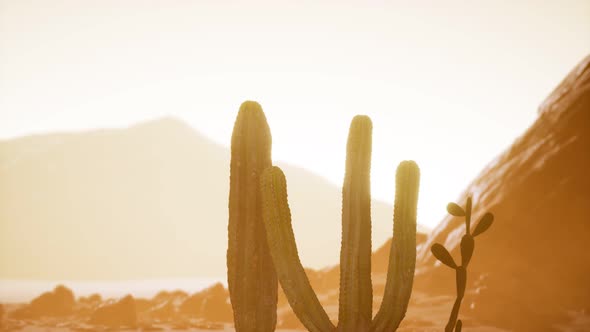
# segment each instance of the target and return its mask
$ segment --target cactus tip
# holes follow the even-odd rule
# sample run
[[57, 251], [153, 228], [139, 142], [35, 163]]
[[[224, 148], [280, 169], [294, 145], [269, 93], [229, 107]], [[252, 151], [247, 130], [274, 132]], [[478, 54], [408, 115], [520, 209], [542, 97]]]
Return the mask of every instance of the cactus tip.
[[261, 106], [258, 102], [249, 100], [247, 100], [243, 102], [240, 107], [240, 111], [243, 110], [262, 110]]
[[373, 127], [372, 122], [369, 116], [365, 115], [356, 115], [351, 122], [349, 132], [349, 139], [352, 137], [357, 137], [353, 133], [357, 134], [361, 133], [365, 133], [365, 134], [370, 136], [372, 132]]
[[362, 123], [371, 124], [372, 126], [372, 121], [370, 117], [368, 115], [364, 115], [360, 114], [354, 116], [352, 121], [353, 125], [355, 123]]
[[420, 170], [420, 169], [418, 165], [415, 161], [411, 160], [405, 160], [401, 162], [400, 162], [398, 166], [398, 173], [402, 173], [409, 172], [415, 173], [419, 176]]
[[238, 119], [242, 118], [255, 119], [263, 119], [266, 123], [266, 117], [261, 106], [258, 102], [254, 101], [248, 101], [243, 102], [240, 106], [238, 113]]

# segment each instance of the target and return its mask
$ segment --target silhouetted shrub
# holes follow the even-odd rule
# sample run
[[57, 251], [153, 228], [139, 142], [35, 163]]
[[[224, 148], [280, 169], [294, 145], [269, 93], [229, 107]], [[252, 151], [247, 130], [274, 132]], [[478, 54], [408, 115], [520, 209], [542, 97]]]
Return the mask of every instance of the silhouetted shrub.
[[494, 216], [489, 212], [484, 214], [472, 232], [471, 231], [472, 197], [468, 197], [465, 209], [454, 203], [449, 203], [447, 207], [449, 214], [459, 217], [465, 217], [466, 232], [463, 236], [460, 243], [461, 255], [461, 265], [456, 263], [449, 252], [443, 245], [436, 243], [431, 247], [431, 252], [440, 262], [456, 271], [456, 282], [457, 296], [450, 315], [449, 320], [445, 328], [445, 332], [452, 332], [453, 328], [457, 332], [461, 331], [463, 325], [461, 320], [457, 320], [461, 303], [464, 296], [467, 282], [467, 267], [473, 255], [475, 244], [474, 237], [480, 235], [490, 227], [493, 222]]

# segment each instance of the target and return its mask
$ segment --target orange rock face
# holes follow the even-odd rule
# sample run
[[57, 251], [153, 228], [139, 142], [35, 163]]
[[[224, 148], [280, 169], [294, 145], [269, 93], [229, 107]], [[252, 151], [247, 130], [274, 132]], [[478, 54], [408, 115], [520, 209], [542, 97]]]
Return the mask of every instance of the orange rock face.
[[[590, 252], [587, 247], [590, 236], [590, 55], [573, 70], [540, 107], [538, 119], [513, 145], [495, 160], [471, 183], [457, 203], [463, 206], [468, 195], [474, 195], [474, 223], [487, 211], [493, 212], [496, 218], [491, 229], [477, 239], [473, 258], [468, 269], [468, 293], [464, 299], [461, 313], [494, 326], [521, 331], [550, 330], [559, 326], [573, 325], [576, 316], [587, 314], [590, 307]], [[429, 248], [437, 242], [445, 245], [456, 259], [460, 257], [459, 250], [461, 235], [465, 233], [462, 218], [447, 216], [418, 251], [418, 274], [414, 289], [432, 294], [455, 293], [454, 271], [436, 262]]]

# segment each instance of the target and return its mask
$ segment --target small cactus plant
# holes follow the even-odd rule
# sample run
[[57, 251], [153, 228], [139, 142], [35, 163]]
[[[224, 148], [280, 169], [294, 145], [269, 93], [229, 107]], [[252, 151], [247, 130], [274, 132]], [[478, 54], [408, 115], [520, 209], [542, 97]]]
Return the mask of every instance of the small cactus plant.
[[263, 216], [269, 247], [281, 285], [294, 312], [306, 328], [312, 332], [376, 332], [395, 331], [405, 315], [412, 288], [416, 258], [416, 216], [419, 181], [419, 168], [413, 161], [404, 161], [398, 167], [396, 179], [396, 193], [394, 211], [394, 240], [392, 244], [386, 286], [382, 304], [376, 316], [372, 318], [371, 256], [370, 173], [372, 123], [368, 116], [356, 116], [351, 123], [347, 147], [346, 169], [343, 190], [342, 223], [342, 241], [340, 265], [340, 299], [338, 328], [333, 325], [314, 292], [300, 262], [291, 223], [291, 214], [287, 198], [287, 186], [285, 177], [281, 169], [275, 166], [266, 169], [261, 178]]
[[459, 217], [465, 217], [466, 232], [463, 236], [460, 243], [461, 255], [461, 265], [457, 265], [447, 249], [442, 245], [436, 242], [431, 248], [431, 252], [440, 262], [456, 271], [456, 283], [457, 295], [447, 324], [445, 328], [445, 332], [452, 332], [453, 330], [460, 332], [462, 328], [462, 321], [458, 320], [458, 316], [461, 303], [465, 293], [467, 277], [467, 267], [473, 255], [475, 243], [474, 238], [487, 230], [493, 222], [494, 217], [493, 214], [488, 212], [483, 215], [472, 233], [471, 229], [472, 198], [468, 196], [465, 209], [454, 203], [449, 203], [447, 207], [449, 214]]
[[227, 263], [228, 273], [228, 285], [234, 316], [234, 323], [237, 332], [265, 332], [274, 331], [276, 324], [276, 315], [278, 284], [271, 256], [268, 248], [262, 215], [262, 202], [259, 184], [262, 171], [271, 166], [271, 133], [264, 114], [259, 104], [255, 102], [247, 101], [241, 105], [232, 134], [231, 151], [228, 238]]

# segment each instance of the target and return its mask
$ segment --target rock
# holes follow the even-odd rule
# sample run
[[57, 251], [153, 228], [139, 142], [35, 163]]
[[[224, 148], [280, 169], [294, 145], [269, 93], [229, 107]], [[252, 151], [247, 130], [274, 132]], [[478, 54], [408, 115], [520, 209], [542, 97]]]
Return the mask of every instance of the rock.
[[156, 305], [148, 310], [147, 314], [150, 318], [155, 319], [162, 321], [168, 321], [172, 320], [177, 317], [178, 312], [173, 300], [171, 298], [170, 300], [160, 303]]
[[233, 322], [233, 313], [229, 299], [229, 293], [220, 282], [215, 285], [196, 293], [189, 297], [180, 305], [179, 312], [186, 315], [201, 318], [208, 322]]
[[4, 326], [3, 325], [3, 321], [5, 312], [4, 305], [2, 304], [0, 304], [0, 327]]
[[180, 313], [185, 315], [192, 316], [196, 317], [200, 315], [201, 307], [202, 303], [204, 299], [204, 295], [202, 292], [198, 292], [185, 299], [185, 301], [180, 305], [179, 310]]
[[165, 291], [160, 292], [150, 300], [136, 300], [137, 313], [141, 313], [140, 318], [143, 319], [165, 321], [170, 321], [178, 317], [179, 311], [179, 307], [188, 299], [188, 293], [178, 290], [173, 292]]
[[75, 313], [77, 317], [83, 317], [88, 318], [102, 303], [102, 297], [98, 294], [94, 294], [87, 297], [80, 297], [75, 307]]
[[229, 295], [228, 290], [220, 283], [218, 283], [203, 291], [204, 295], [205, 295], [202, 303], [200, 313], [202, 318], [209, 322], [233, 322], [233, 313], [229, 299]]
[[135, 301], [136, 309], [137, 313], [147, 313], [154, 305], [154, 304], [151, 300], [143, 298], [136, 298]]
[[97, 325], [103, 325], [113, 327], [119, 327], [123, 326], [130, 327], [136, 326], [137, 322], [137, 317], [135, 299], [130, 295], [128, 295], [117, 302], [107, 302], [97, 309], [91, 316], [89, 323]]
[[69, 289], [62, 285], [58, 285], [52, 292], [47, 292], [34, 299], [27, 305], [17, 310], [13, 313], [13, 317], [20, 319], [37, 319], [43, 317], [60, 317], [69, 315], [73, 313], [75, 302], [75, 298], [73, 292]]
[[101, 303], [103, 300], [100, 294], [93, 294], [87, 297], [80, 297], [78, 301], [80, 303], [93, 305]]
[[[590, 251], [586, 249], [590, 234], [590, 102], [590, 55], [569, 74], [541, 106], [537, 121], [502, 154], [486, 167], [468, 187], [456, 202], [464, 206], [467, 195], [473, 195], [474, 213], [472, 220], [475, 225], [484, 212], [491, 211], [495, 216], [495, 222], [488, 231], [476, 238], [474, 255], [468, 268], [468, 291], [462, 305], [462, 313], [494, 326], [517, 331], [546, 331], [573, 324], [572, 313], [590, 311]], [[462, 218], [447, 216], [418, 251], [418, 265], [420, 272], [415, 281], [416, 289], [430, 293], [455, 293], [455, 276], [452, 270], [436, 262], [429, 249], [435, 243], [443, 243], [457, 260], [460, 256], [459, 246], [464, 227]], [[590, 322], [582, 329], [590, 330]]]
[[152, 302], [155, 303], [159, 304], [171, 301], [176, 302], [181, 302], [188, 298], [188, 294], [186, 292], [179, 290], [178, 290], [170, 292], [168, 291], [160, 291], [157, 295], [152, 298]]

